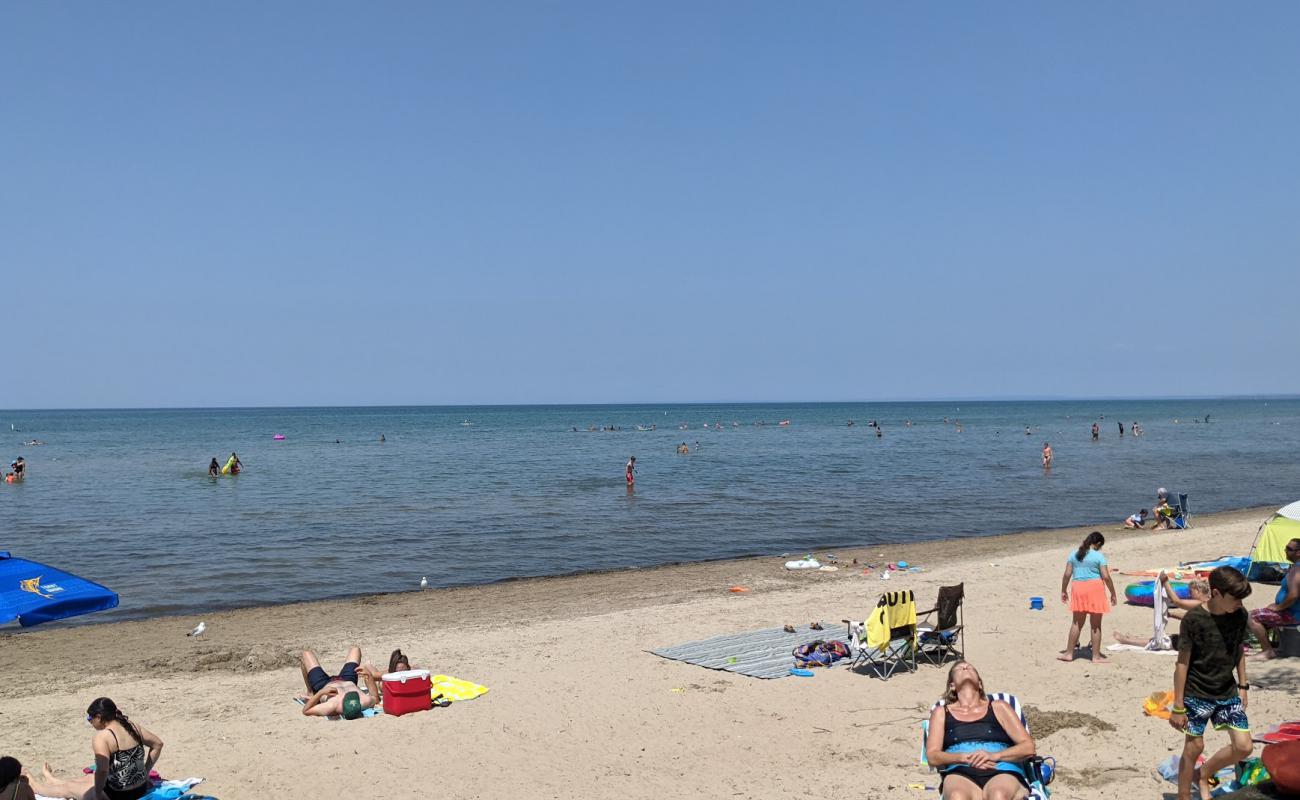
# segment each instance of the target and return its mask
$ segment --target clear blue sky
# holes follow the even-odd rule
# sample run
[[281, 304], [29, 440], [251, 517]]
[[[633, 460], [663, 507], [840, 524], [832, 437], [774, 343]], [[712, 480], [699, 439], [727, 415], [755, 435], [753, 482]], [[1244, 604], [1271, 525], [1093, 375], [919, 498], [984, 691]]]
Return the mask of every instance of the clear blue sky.
[[0, 272], [7, 336], [0, 407], [873, 399], [1035, 395], [1092, 396], [1300, 393], [1295, 302], [1300, 295], [1300, 6], [1293, 3], [996, 4], [600, 2], [583, 3], [9, 3], [0, 12]]

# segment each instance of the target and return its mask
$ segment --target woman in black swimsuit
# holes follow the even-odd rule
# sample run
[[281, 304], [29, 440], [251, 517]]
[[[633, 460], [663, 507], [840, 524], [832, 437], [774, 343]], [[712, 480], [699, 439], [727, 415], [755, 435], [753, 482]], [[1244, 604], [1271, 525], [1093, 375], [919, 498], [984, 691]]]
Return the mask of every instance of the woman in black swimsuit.
[[154, 789], [149, 776], [161, 753], [163, 742], [153, 733], [129, 720], [109, 698], [101, 697], [92, 702], [87, 711], [87, 720], [96, 731], [92, 743], [95, 759], [95, 774], [67, 779], [56, 778], [46, 765], [41, 779], [30, 778], [32, 788], [36, 793], [46, 796], [84, 800], [103, 796], [111, 800], [137, 800]]
[[1021, 800], [1028, 796], [1028, 784], [1023, 763], [1035, 754], [1035, 744], [1016, 714], [1006, 702], [989, 700], [977, 671], [967, 662], [959, 661], [950, 669], [947, 690], [942, 703], [932, 711], [926, 745], [927, 761], [942, 773], [940, 788], [943, 800]]

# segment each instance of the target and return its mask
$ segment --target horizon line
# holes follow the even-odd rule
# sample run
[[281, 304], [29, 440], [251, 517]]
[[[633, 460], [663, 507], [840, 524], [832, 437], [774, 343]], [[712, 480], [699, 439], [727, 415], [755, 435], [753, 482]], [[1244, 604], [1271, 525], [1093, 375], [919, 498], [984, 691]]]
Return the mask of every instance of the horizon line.
[[833, 400], [736, 401], [718, 400], [662, 401], [634, 401], [579, 403], [546, 402], [538, 403], [391, 403], [371, 404], [190, 406], [186, 405], [154, 406], [57, 406], [46, 408], [28, 408], [0, 409], [0, 413], [20, 413], [122, 411], [207, 411], [434, 408], [525, 408], [529, 407], [584, 408], [619, 406], [769, 406], [881, 404], [915, 403], [920, 404], [1020, 402], [1147, 402], [1267, 400], [1300, 400], [1300, 394], [1274, 394], [1135, 396], [1106, 396], [1078, 397], [1050, 395], [994, 396]]

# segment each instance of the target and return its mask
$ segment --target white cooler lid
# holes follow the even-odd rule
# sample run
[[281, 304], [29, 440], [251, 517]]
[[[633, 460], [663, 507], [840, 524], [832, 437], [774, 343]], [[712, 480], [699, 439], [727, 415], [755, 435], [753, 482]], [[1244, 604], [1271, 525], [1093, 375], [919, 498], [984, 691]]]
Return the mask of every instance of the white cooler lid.
[[418, 669], [402, 671], [382, 675], [381, 680], [387, 682], [396, 682], [403, 683], [408, 680], [429, 679], [431, 675], [430, 670]]

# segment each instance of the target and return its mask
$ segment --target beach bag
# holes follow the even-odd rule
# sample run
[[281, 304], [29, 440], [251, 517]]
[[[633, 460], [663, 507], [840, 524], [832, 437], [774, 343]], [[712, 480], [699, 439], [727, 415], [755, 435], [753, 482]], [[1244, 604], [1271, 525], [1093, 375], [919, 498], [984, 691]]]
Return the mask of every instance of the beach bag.
[[819, 640], [795, 647], [792, 653], [796, 667], [804, 668], [815, 667], [827, 667], [849, 655], [849, 649], [843, 642], [836, 640]]

